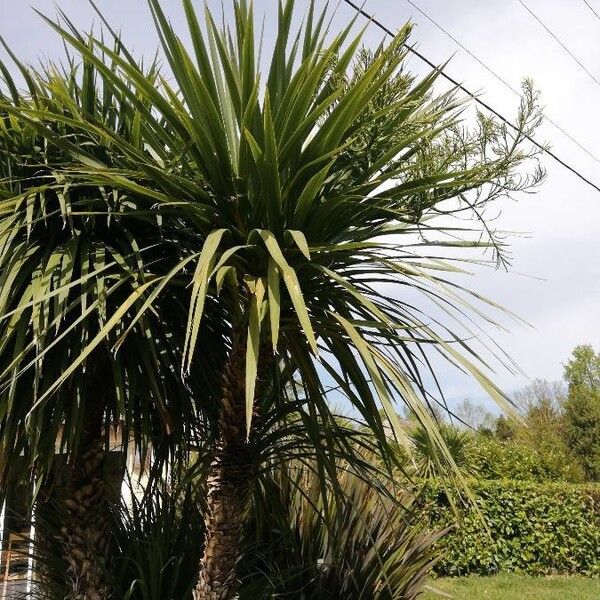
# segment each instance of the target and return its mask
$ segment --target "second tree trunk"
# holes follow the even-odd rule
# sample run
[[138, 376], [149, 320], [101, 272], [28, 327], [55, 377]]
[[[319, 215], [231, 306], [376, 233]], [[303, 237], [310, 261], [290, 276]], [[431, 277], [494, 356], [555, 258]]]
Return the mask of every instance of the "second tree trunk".
[[233, 347], [222, 377], [222, 400], [219, 419], [219, 435], [210, 468], [207, 484], [207, 512], [205, 518], [206, 529], [204, 554], [201, 563], [200, 579], [194, 594], [194, 600], [231, 600], [235, 598], [238, 587], [236, 564], [240, 556], [241, 540], [247, 510], [252, 478], [252, 468], [246, 433], [245, 400], [245, 345], [238, 337], [234, 342]]

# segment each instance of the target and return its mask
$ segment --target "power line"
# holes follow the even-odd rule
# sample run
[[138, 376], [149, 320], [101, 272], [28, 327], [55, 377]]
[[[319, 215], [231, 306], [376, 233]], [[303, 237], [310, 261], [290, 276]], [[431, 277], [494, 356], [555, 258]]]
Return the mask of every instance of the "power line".
[[[463, 44], [451, 33], [441, 25], [437, 21], [411, 0], [405, 0], [412, 6], [435, 26], [440, 30], [496, 79], [501, 82], [504, 86], [516, 95], [520, 96], [520, 92], [495, 71]], [[600, 160], [587, 148], [570, 134], [561, 126], [545, 114], [542, 113], [546, 121], [552, 125], [596, 162], [600, 163]]]
[[600, 86], [600, 82], [585, 66], [573, 53], [549, 28], [522, 0], [517, 0], [530, 14], [546, 31], [569, 55], [585, 72], [596, 84]]
[[600, 15], [592, 6], [587, 0], [582, 0], [595, 16], [600, 20]]
[[[533, 145], [572, 173], [588, 185], [600, 193], [600, 187], [591, 181], [573, 167], [560, 158], [553, 152], [538, 142], [531, 136], [523, 132], [509, 120], [455, 79], [443, 71], [436, 65], [412, 46], [405, 44], [403, 46], [431, 68], [439, 72], [441, 76], [451, 83], [474, 101], [499, 119], [509, 127], [520, 133]], [[367, 19], [391, 37], [395, 37], [393, 32], [351, 0], [343, 0], [346, 4], [350, 6], [359, 14]]]

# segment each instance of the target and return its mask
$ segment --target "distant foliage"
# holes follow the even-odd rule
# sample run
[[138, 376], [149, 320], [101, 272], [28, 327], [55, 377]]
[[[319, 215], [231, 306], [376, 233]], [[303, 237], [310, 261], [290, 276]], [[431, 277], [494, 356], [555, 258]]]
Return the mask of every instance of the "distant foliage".
[[[600, 487], [594, 484], [576, 485], [548, 483], [540, 484], [521, 482], [480, 482], [472, 484], [476, 508], [465, 510], [457, 527], [440, 542], [445, 554], [437, 569], [440, 575], [459, 576], [472, 574], [489, 575], [501, 572], [527, 573], [532, 575], [571, 574], [600, 575]], [[432, 485], [428, 491], [428, 497], [433, 500], [431, 518], [436, 527], [456, 522], [456, 514], [449, 504], [443, 487]]]
[[485, 430], [490, 431], [494, 428], [497, 418], [492, 412], [485, 407], [465, 397], [453, 410], [453, 415], [458, 423], [469, 428], [480, 431]]
[[[537, 482], [548, 481], [582, 482], [595, 480], [593, 469], [585, 466], [586, 461], [594, 464], [595, 459], [591, 450], [600, 445], [594, 443], [595, 438], [600, 443], [600, 412], [596, 413], [593, 406], [593, 395], [588, 390], [577, 402], [572, 399], [578, 394], [570, 385], [568, 393], [564, 383], [535, 380], [528, 386], [512, 395], [512, 399], [519, 412], [519, 419], [503, 415], [496, 418], [494, 422], [485, 422], [472, 433], [466, 462], [469, 466], [468, 474], [475, 474], [483, 480], [512, 479]], [[469, 421], [475, 421], [476, 408], [468, 407], [472, 416]], [[478, 411], [485, 416], [486, 412], [482, 406]], [[465, 414], [465, 408], [461, 404], [461, 412]], [[582, 406], [587, 402], [589, 406]]]
[[426, 480], [452, 477], [453, 468], [457, 469], [463, 477], [473, 477], [484, 480], [514, 480], [538, 482], [551, 481], [560, 481], [578, 483], [585, 481], [585, 474], [578, 460], [559, 436], [552, 443], [551, 436], [534, 436], [530, 429], [516, 430], [511, 437], [503, 438], [488, 432], [473, 432], [445, 424], [440, 427], [440, 433], [446, 447], [447, 453], [454, 466], [436, 451], [437, 449], [422, 428], [416, 427], [409, 431], [408, 438], [411, 445], [411, 456], [401, 447], [397, 448], [404, 471], [415, 477]]
[[537, 482], [551, 481], [580, 482], [584, 480], [584, 475], [580, 466], [572, 457], [563, 445], [548, 446], [541, 450], [525, 443], [513, 440], [505, 441], [501, 439], [480, 435], [473, 435], [473, 440], [469, 447], [469, 454], [468, 461], [471, 472], [476, 473], [478, 478], [484, 480], [515, 480]]

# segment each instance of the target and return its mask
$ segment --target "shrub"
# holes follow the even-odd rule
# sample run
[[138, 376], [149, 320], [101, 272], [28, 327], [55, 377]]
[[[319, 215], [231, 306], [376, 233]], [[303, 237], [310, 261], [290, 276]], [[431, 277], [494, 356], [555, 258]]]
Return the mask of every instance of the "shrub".
[[[534, 575], [579, 573], [589, 575], [600, 575], [600, 486], [592, 484], [539, 483], [510, 481], [478, 481], [471, 484], [476, 506], [463, 510], [457, 527], [439, 543], [445, 554], [437, 567], [438, 574], [456, 576], [471, 574], [488, 575], [503, 572], [514, 572]], [[432, 524], [437, 528], [457, 523], [457, 514], [449, 504], [445, 491], [439, 486], [430, 484], [426, 495], [433, 504], [430, 515]]]
[[539, 482], [550, 481], [581, 482], [584, 476], [581, 468], [578, 463], [561, 444], [545, 444], [541, 447], [537, 448], [525, 443], [516, 441], [508, 442], [478, 434], [468, 447], [469, 451], [468, 463], [472, 472], [477, 473], [478, 478], [488, 480], [506, 479]]
[[373, 482], [366, 482], [348, 472], [340, 476], [338, 495], [329, 488], [323, 495], [317, 475], [309, 468], [298, 463], [295, 468], [275, 470], [272, 475], [264, 479], [256, 494], [243, 570], [247, 572], [240, 593], [240, 600], [253, 600], [257, 598], [302, 598], [308, 600], [344, 599], [411, 600], [417, 598], [440, 553], [435, 547], [441, 533], [427, 534], [418, 525], [422, 515], [408, 508], [413, 499], [405, 494], [399, 503], [379, 491]]
[[[379, 487], [377, 481], [366, 482], [347, 472], [340, 475], [337, 495], [331, 487], [322, 493], [318, 476], [311, 468], [299, 462], [262, 472], [255, 490], [251, 515], [242, 540], [243, 554], [240, 563], [240, 600], [255, 600], [261, 598], [302, 598], [306, 600], [347, 599], [416, 600], [441, 553], [437, 545], [441, 534], [423, 531], [420, 512], [409, 510], [414, 497], [405, 492], [398, 502]], [[130, 481], [130, 497], [114, 515], [112, 558], [107, 575], [115, 598], [126, 600], [190, 600], [197, 579], [204, 532], [202, 503], [203, 479], [193, 485], [161, 480], [152, 482], [141, 497], [135, 496], [136, 486]], [[32, 598], [43, 600], [68, 597], [63, 583], [65, 568], [59, 553], [47, 552], [36, 557], [38, 571], [44, 576]], [[53, 521], [45, 519], [39, 532], [54, 540]]]
[[126, 600], [180, 600], [191, 599], [192, 591], [197, 579], [197, 572], [203, 548], [204, 526], [201, 502], [203, 496], [196, 487], [179, 485], [169, 486], [165, 481], [151, 486], [141, 498], [136, 497], [135, 488], [130, 481], [130, 503], [123, 501], [120, 512], [116, 515], [113, 565], [109, 568], [114, 597]]

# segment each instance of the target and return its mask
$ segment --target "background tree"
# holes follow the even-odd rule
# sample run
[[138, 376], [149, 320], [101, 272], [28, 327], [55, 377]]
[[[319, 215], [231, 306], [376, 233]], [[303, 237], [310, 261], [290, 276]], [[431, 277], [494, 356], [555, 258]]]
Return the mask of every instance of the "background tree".
[[[320, 475], [335, 485], [337, 460], [358, 469], [366, 463], [331, 412], [323, 379], [331, 377], [369, 430], [389, 467], [394, 455], [378, 409], [383, 407], [397, 442], [404, 435], [397, 422], [394, 399], [409, 405], [442, 454], [445, 446], [427, 406], [437, 399], [421, 370], [433, 371], [428, 356], [434, 350], [457, 367], [472, 374], [499, 403], [507, 400], [488, 378], [466, 331], [454, 331], [414, 306], [407, 289], [458, 318], [468, 307], [486, 300], [463, 289], [452, 278], [466, 249], [503, 249], [483, 220], [485, 207], [496, 198], [537, 185], [543, 173], [535, 168], [532, 179], [519, 173], [528, 156], [521, 144], [539, 121], [535, 94], [527, 84], [517, 119], [517, 134], [478, 114], [476, 129], [468, 130], [458, 121], [463, 105], [452, 92], [436, 95], [433, 90], [438, 70], [417, 82], [403, 70], [409, 26], [388, 46], [357, 55], [361, 37], [352, 37], [352, 24], [336, 36], [325, 27], [327, 13], [316, 14], [312, 1], [300, 33], [291, 33], [294, 1], [279, 4], [278, 29], [267, 78], [261, 78], [252, 6], [244, 0], [234, 2], [235, 25], [220, 29], [208, 11], [204, 30], [189, 0], [183, 0], [193, 47], [190, 54], [169, 23], [158, 0], [149, 0], [172, 80], [149, 78], [128, 53], [117, 54], [100, 39], [83, 40], [73, 25], [50, 23], [98, 71], [120, 98], [140, 113], [135, 144], [96, 118], [65, 117], [61, 111], [12, 109], [71, 155], [61, 173], [71, 185], [98, 187], [136, 198], [135, 205], [120, 204], [129, 219], [160, 220], [177, 238], [182, 261], [148, 282], [148, 295], [131, 319], [124, 308], [140, 297], [136, 288], [68, 368], [74, 370], [118, 327], [129, 333], [166, 293], [182, 294], [182, 281], [191, 285], [191, 300], [183, 352], [185, 372], [216, 357], [227, 356], [213, 371], [221, 376], [218, 398], [211, 389], [199, 389], [200, 400], [217, 419], [207, 483], [205, 544], [196, 598], [217, 600], [235, 597], [241, 536], [258, 462], [301, 434]], [[68, 122], [82, 137], [77, 145], [42, 124]], [[102, 143], [113, 149], [110, 162], [95, 159], [88, 147]], [[303, 397], [280, 393], [293, 375], [301, 382]], [[45, 398], [64, 385], [68, 376], [62, 376], [47, 390]], [[224, 338], [212, 337], [212, 322], [222, 325]]]
[[497, 417], [486, 407], [467, 398], [465, 398], [452, 410], [459, 424], [465, 425], [474, 430], [490, 430], [494, 427]]
[[513, 401], [521, 412], [524, 426], [518, 426], [515, 433], [514, 440], [529, 446], [537, 453], [551, 460], [554, 454], [561, 459], [569, 455], [576, 463], [576, 457], [570, 452], [565, 435], [564, 407], [566, 396], [566, 390], [562, 382], [550, 382], [538, 379], [533, 381], [530, 385], [512, 395]]
[[582, 464], [589, 479], [596, 481], [600, 480], [600, 354], [596, 353], [591, 345], [581, 345], [574, 349], [570, 360], [565, 366], [565, 378], [568, 384], [568, 397], [564, 404], [566, 433], [569, 445]]

